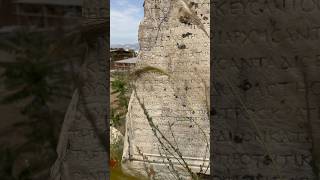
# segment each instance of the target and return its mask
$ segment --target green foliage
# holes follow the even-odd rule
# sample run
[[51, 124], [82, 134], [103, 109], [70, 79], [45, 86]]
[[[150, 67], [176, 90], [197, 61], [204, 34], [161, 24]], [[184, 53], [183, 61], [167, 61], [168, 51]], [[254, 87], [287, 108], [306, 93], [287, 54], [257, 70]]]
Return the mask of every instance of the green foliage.
[[66, 87], [64, 85], [68, 83], [65, 75], [66, 73], [63, 69], [65, 62], [56, 60], [57, 57], [52, 56], [49, 52], [50, 40], [46, 39], [44, 35], [36, 33], [18, 32], [15, 35], [1, 40], [0, 47], [1, 49], [5, 50], [15, 56], [15, 61], [0, 61], [0, 67], [6, 69], [1, 75], [5, 88], [12, 93], [6, 94], [4, 98], [0, 102], [8, 104], [24, 100], [26, 102], [22, 113], [31, 113], [40, 109], [49, 102], [54, 101], [56, 96], [63, 97], [67, 97]]
[[138, 178], [131, 176], [128, 175], [124, 173], [123, 172], [121, 168], [121, 163], [123, 148], [123, 140], [120, 140], [115, 143], [110, 145], [110, 158], [111, 160], [109, 166], [111, 168], [110, 179], [113, 180], [140, 180], [143, 178]]
[[118, 162], [117, 165], [118, 166], [120, 166], [121, 159], [122, 157], [123, 147], [123, 143], [124, 143], [122, 139], [120, 140], [115, 143], [110, 145], [110, 159], [116, 160]]
[[114, 76], [114, 80], [112, 81], [111, 82], [111, 89], [114, 90], [110, 93], [113, 95], [116, 95], [116, 100], [113, 102], [117, 105], [112, 105], [111, 108], [111, 119], [110, 123], [115, 127], [119, 127], [124, 126], [125, 121], [125, 117], [127, 112], [128, 105], [130, 97], [131, 89], [130, 89], [128, 76], [125, 74], [118, 74]]
[[129, 100], [127, 95], [129, 91], [127, 82], [125, 80], [121, 79], [117, 79], [113, 81], [112, 80], [111, 85], [113, 90], [112, 94], [118, 94], [117, 96], [117, 100], [120, 107], [123, 108], [127, 108], [128, 106], [128, 102]]
[[[34, 157], [39, 157], [30, 165], [34, 171], [28, 168], [25, 169], [21, 172], [19, 180], [24, 180], [31, 179], [31, 176], [50, 167], [50, 162], [55, 159], [55, 154], [48, 152], [54, 152], [56, 148], [58, 133], [64, 112], [51, 106], [58, 100], [67, 99], [71, 98], [71, 77], [66, 69], [66, 65], [70, 62], [56, 54], [52, 54], [51, 48], [55, 40], [47, 38], [49, 34], [44, 34], [37, 32], [30, 32], [25, 30], [19, 31], [5, 37], [1, 37], [0, 44], [0, 49], [9, 53], [15, 58], [13, 60], [7, 59], [0, 61], [0, 67], [2, 73], [0, 77], [6, 91], [0, 100], [1, 103], [6, 104], [18, 103], [22, 105], [20, 111], [25, 117], [24, 121], [14, 124], [14, 128], [24, 127], [25, 131], [26, 143], [17, 145], [14, 159], [19, 155], [26, 153], [34, 154]], [[6, 165], [2, 164], [0, 166], [2, 170], [14, 165], [14, 161], [6, 161]], [[10, 154], [6, 153], [8, 159]], [[41, 154], [38, 152], [46, 152]]]
[[119, 111], [116, 110], [118, 109], [111, 108], [111, 113], [110, 111], [111, 117], [110, 122], [112, 126], [117, 127], [121, 126], [124, 122], [124, 117], [122, 112], [120, 115]]
[[122, 167], [116, 167], [113, 169], [112, 170], [110, 174], [110, 180], [148, 180], [145, 178], [140, 177], [138, 178], [134, 177], [126, 174], [124, 173], [123, 172], [121, 168]]

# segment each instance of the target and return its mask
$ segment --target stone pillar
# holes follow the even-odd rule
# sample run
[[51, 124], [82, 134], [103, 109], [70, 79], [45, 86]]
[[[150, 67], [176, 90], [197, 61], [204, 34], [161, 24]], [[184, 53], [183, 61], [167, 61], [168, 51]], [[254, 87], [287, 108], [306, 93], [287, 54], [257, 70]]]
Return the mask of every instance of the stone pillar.
[[[125, 144], [123, 153], [122, 168], [128, 174], [158, 179], [170, 179], [175, 178], [188, 179], [195, 174], [209, 174], [210, 170], [209, 163], [209, 100], [209, 53], [210, 11], [209, 0], [195, 0], [191, 1], [183, 0], [144, 0], [145, 16], [140, 25], [139, 34], [140, 51], [136, 71], [141, 73], [134, 84], [135, 88], [130, 100], [126, 122]], [[155, 70], [147, 72], [147, 68]]]
[[[94, 41], [94, 46], [90, 49], [80, 74], [80, 79], [77, 90], [75, 91], [65, 117], [63, 125], [57, 150], [58, 158], [52, 169], [51, 178], [54, 180], [105, 180], [109, 178], [108, 162], [109, 152], [109, 123], [107, 118], [109, 110], [108, 108], [109, 100], [109, 77], [108, 79], [109, 65], [107, 55], [109, 48], [109, 38], [107, 34], [107, 27], [103, 27], [108, 23], [108, 0], [85, 0], [83, 10], [83, 24], [81, 28], [82, 35], [90, 37], [91, 44]], [[87, 31], [88, 27], [100, 30], [95, 32]]]

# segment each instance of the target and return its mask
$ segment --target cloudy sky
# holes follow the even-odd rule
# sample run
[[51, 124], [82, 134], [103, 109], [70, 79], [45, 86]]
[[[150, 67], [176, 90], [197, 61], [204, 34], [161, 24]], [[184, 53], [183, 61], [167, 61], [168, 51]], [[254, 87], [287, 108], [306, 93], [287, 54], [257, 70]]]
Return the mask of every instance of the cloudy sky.
[[144, 0], [111, 0], [110, 3], [111, 7], [110, 8], [110, 32], [111, 44], [126, 44], [137, 43], [138, 41], [138, 28], [139, 24], [143, 17], [143, 4]]

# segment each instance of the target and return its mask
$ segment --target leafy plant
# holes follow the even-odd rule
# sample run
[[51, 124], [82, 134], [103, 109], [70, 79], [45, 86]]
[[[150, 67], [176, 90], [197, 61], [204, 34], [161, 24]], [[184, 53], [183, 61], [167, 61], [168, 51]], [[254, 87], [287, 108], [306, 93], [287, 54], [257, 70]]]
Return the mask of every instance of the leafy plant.
[[111, 87], [112, 91], [111, 94], [116, 96], [115, 100], [111, 106], [111, 122], [110, 120], [111, 125], [117, 128], [121, 131], [123, 128], [124, 130], [125, 117], [127, 112], [131, 91], [128, 75], [122, 74], [116, 74], [113, 81], [111, 81]]
[[114, 91], [113, 90], [112, 94], [118, 94], [117, 97], [117, 101], [120, 107], [123, 108], [127, 108], [128, 106], [128, 102], [129, 100], [127, 95], [129, 91], [127, 82], [125, 80], [121, 79], [117, 79], [111, 82], [111, 86]]
[[7, 104], [22, 101], [24, 101], [24, 106], [22, 112], [25, 114], [31, 115], [36, 111], [42, 110], [43, 111], [48, 111], [48, 103], [54, 101], [56, 97], [69, 97], [68, 92], [66, 92], [68, 80], [64, 67], [65, 67], [65, 62], [61, 60], [57, 60], [58, 58], [49, 53], [50, 45], [50, 41], [42, 34], [31, 32], [21, 32], [19, 31], [12, 36], [2, 39], [0, 43], [0, 49], [4, 50], [10, 53], [15, 57], [15, 61], [6, 60], [0, 62], [0, 67], [4, 69], [4, 71], [1, 75], [6, 90], [10, 91], [12, 93], [8, 93], [2, 98], [1, 102]]
[[124, 122], [123, 115], [124, 114], [120, 114], [116, 109], [112, 108], [111, 109], [111, 113], [110, 111], [111, 117], [110, 121], [111, 120], [110, 124], [111, 122], [111, 126], [117, 127], [121, 126], [122, 122], [123, 120]]
[[[30, 179], [33, 174], [51, 166], [46, 162], [55, 160], [55, 155], [51, 153], [36, 154], [39, 152], [51, 152], [55, 150], [57, 142], [59, 127], [64, 113], [59, 109], [54, 108], [53, 104], [62, 99], [69, 99], [71, 90], [70, 83], [71, 79], [66, 69], [68, 61], [52, 53], [51, 46], [54, 42], [54, 38], [50, 39], [46, 37], [49, 35], [38, 32], [33, 32], [25, 30], [21, 30], [1, 38], [0, 43], [0, 49], [12, 55], [14, 59], [1, 59], [0, 64], [0, 68], [3, 70], [0, 79], [3, 83], [5, 91], [0, 100], [1, 104], [11, 104], [18, 103], [21, 107], [20, 111], [25, 117], [24, 121], [14, 124], [13, 128], [25, 127], [25, 132], [26, 140], [25, 144], [18, 144], [15, 152], [17, 156], [24, 153], [33, 153], [35, 157], [48, 155], [50, 157], [44, 158], [39, 158], [32, 165], [34, 172], [27, 168], [21, 172], [19, 179]], [[7, 164], [11, 164], [11, 168], [14, 164], [13, 160]]]

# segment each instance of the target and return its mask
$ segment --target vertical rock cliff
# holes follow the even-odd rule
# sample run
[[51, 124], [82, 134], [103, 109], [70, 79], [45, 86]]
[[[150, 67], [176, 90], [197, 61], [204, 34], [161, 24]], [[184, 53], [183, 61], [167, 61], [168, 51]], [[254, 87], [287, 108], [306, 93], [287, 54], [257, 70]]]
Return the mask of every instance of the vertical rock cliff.
[[140, 49], [139, 58], [133, 84], [134, 90], [130, 100], [126, 123], [125, 146], [123, 154], [122, 167], [125, 172], [133, 175], [159, 179], [170, 179], [174, 178], [187, 179], [198, 174], [209, 174], [210, 169], [209, 164], [210, 153], [209, 146], [209, 115], [210, 97], [209, 90], [210, 68], [209, 52], [210, 44], [209, 36], [210, 28], [210, 0], [144, 0], [145, 16], [140, 25], [139, 35]]

